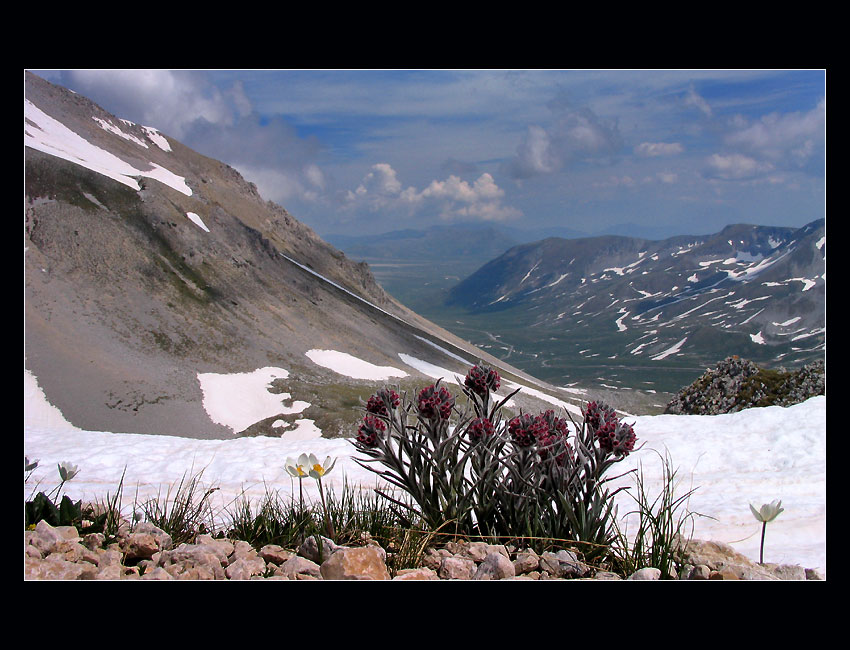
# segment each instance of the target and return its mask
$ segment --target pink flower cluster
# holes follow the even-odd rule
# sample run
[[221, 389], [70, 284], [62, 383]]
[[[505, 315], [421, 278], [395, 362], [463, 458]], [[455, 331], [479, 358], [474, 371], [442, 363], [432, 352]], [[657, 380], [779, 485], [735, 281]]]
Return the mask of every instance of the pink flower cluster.
[[470, 438], [473, 442], [477, 442], [485, 438], [492, 436], [495, 432], [495, 428], [488, 418], [480, 417], [472, 420], [467, 430]]
[[520, 447], [529, 447], [533, 445], [540, 439], [548, 435], [548, 427], [546, 422], [539, 416], [533, 416], [529, 414], [522, 414], [515, 417], [509, 422], [508, 429], [513, 442]]
[[383, 435], [386, 430], [386, 425], [382, 420], [374, 415], [366, 415], [358, 430], [357, 441], [363, 445], [369, 447], [376, 447], [379, 436]]
[[634, 448], [636, 437], [632, 426], [621, 422], [612, 408], [600, 402], [593, 401], [588, 403], [583, 412], [585, 421], [594, 433], [602, 450], [621, 456], [628, 455]]
[[495, 392], [500, 386], [500, 377], [497, 371], [486, 366], [474, 365], [468, 372], [465, 379], [465, 384], [470, 390], [483, 397], [488, 391]]
[[636, 437], [632, 426], [615, 420], [608, 420], [596, 431], [596, 436], [600, 446], [604, 450], [622, 456], [628, 455], [634, 448]]
[[383, 388], [369, 398], [366, 408], [368, 412], [389, 417], [389, 410], [398, 407], [400, 402], [400, 397], [394, 390]]
[[432, 420], [440, 419], [445, 420], [449, 419], [453, 407], [456, 399], [443, 387], [437, 388], [435, 384], [419, 391], [417, 402], [419, 412], [424, 418]]
[[[546, 424], [546, 431], [543, 435], [538, 437], [538, 444], [540, 447], [540, 454], [543, 459], [547, 458], [553, 445], [561, 441], [566, 442], [569, 432], [566, 420], [556, 416], [554, 410], [548, 410], [537, 417]], [[567, 453], [571, 452], [570, 446], [566, 444], [566, 449], [556, 456], [559, 463], [563, 463]]]
[[566, 442], [569, 432], [566, 420], [556, 416], [554, 410], [549, 410], [538, 415], [522, 414], [509, 421], [508, 430], [514, 443], [521, 447], [529, 447], [536, 444], [541, 458], [546, 459], [556, 443], [563, 442], [565, 446], [563, 451], [556, 456], [557, 460], [562, 463], [571, 449]]

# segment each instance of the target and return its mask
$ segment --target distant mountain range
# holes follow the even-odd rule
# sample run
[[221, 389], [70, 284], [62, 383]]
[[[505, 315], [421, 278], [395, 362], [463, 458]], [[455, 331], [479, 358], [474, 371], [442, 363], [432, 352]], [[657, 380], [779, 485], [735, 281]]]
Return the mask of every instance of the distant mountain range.
[[825, 219], [817, 220], [801, 228], [732, 225], [713, 235], [675, 237], [658, 241], [611, 235], [577, 239], [551, 238], [514, 247], [491, 261], [449, 290], [446, 303], [489, 322], [491, 332], [500, 332], [500, 341], [528, 351], [532, 340], [540, 343], [525, 368], [550, 368], [554, 375], [557, 368], [592, 360], [660, 368], [670, 363], [700, 367], [734, 354], [769, 365], [797, 366], [825, 355]]
[[[412, 391], [444, 376], [448, 382], [480, 359], [498, 368], [505, 378], [528, 388], [514, 398], [516, 407], [541, 410], [570, 397], [479, 349], [413, 312], [379, 287], [367, 265], [353, 261], [276, 204], [263, 200], [256, 188], [228, 165], [201, 155], [155, 129], [118, 118], [86, 98], [26, 72], [24, 100], [25, 170], [25, 262], [24, 331], [25, 379], [31, 372], [48, 400], [74, 425], [85, 430], [223, 438], [239, 435], [285, 435], [301, 422], [314, 422], [325, 437], [356, 435], [360, 402], [385, 382], [368, 378], [375, 369], [396, 371], [391, 382]], [[274, 384], [244, 398], [245, 403], [273, 398], [280, 408], [257, 422], [214, 412], [203, 383], [274, 368]], [[347, 370], [351, 363], [370, 372]]]
[[405, 229], [376, 235], [326, 235], [325, 240], [343, 250], [351, 258], [372, 261], [405, 261], [410, 262], [443, 260], [447, 259], [466, 262], [476, 268], [526, 240], [517, 237], [502, 229], [491, 226], [459, 225], [441, 225], [422, 230]]

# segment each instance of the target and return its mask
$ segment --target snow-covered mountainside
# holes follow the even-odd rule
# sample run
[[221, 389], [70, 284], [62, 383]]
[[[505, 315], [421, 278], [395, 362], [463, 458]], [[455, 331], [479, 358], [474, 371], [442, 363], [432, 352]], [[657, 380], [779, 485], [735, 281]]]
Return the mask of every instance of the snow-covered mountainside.
[[[639, 363], [651, 367], [666, 359], [703, 367], [733, 353], [769, 365], [799, 366], [825, 355], [825, 219], [820, 219], [798, 229], [734, 224], [711, 236], [677, 237], [661, 241], [610, 236], [568, 240], [556, 238], [514, 247], [453, 288], [448, 301], [473, 313], [490, 315], [493, 330], [504, 334], [500, 339], [521, 346], [522, 333], [541, 341], [550, 341], [547, 348], [537, 351], [539, 365], [554, 367], [566, 357], [604, 359], [606, 363]], [[499, 327], [505, 322], [519, 334], [516, 342]]]
[[544, 407], [562, 403], [562, 395], [415, 314], [384, 292], [365, 264], [354, 263], [279, 206], [261, 199], [255, 187], [226, 164], [204, 157], [159, 131], [115, 117], [85, 98], [25, 72], [24, 122], [25, 174], [25, 366], [47, 398], [74, 426], [87, 430], [216, 438], [263, 434], [293, 438], [350, 434], [361, 416], [356, 407], [374, 391], [375, 383], [392, 382], [411, 389], [432, 383], [436, 374], [451, 381], [479, 360], [496, 365], [509, 381], [523, 382], [540, 395], [518, 397]]

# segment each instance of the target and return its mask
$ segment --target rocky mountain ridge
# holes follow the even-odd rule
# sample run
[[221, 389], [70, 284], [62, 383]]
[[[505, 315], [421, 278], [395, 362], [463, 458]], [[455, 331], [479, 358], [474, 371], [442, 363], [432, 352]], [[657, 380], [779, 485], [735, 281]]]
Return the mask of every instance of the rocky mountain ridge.
[[[551, 369], [552, 378], [575, 362], [637, 365], [647, 369], [671, 365], [704, 366], [735, 353], [766, 365], [796, 367], [825, 356], [825, 219], [818, 219], [799, 229], [738, 224], [708, 236], [681, 236], [658, 241], [612, 236], [572, 239], [553, 238], [514, 247], [476, 271], [449, 291], [447, 304], [461, 310], [452, 316], [489, 321], [503, 345], [510, 345], [515, 366], [537, 369], [537, 376], [550, 378], [542, 368]], [[526, 363], [519, 360], [531, 340], [544, 342]]]
[[[157, 130], [120, 119], [83, 97], [26, 72], [25, 77], [24, 120], [25, 148], [25, 370], [34, 374], [46, 397], [73, 425], [83, 429], [212, 438], [265, 434], [278, 436], [304, 418], [316, 422], [326, 436], [341, 435], [359, 419], [358, 400], [373, 392], [374, 385], [313, 362], [305, 353], [314, 349], [338, 351], [380, 368], [399, 368], [400, 375], [418, 383], [433, 378], [401, 360], [401, 354], [463, 376], [468, 368], [459, 359], [483, 360], [499, 366], [504, 375], [539, 386], [533, 378], [477, 349], [406, 308], [381, 289], [365, 264], [353, 262], [278, 205], [263, 200], [254, 186], [228, 165], [201, 155]], [[282, 397], [281, 412], [240, 430], [212, 418], [199, 379], [200, 375], [233, 375], [270, 367], [283, 369], [267, 391]]]

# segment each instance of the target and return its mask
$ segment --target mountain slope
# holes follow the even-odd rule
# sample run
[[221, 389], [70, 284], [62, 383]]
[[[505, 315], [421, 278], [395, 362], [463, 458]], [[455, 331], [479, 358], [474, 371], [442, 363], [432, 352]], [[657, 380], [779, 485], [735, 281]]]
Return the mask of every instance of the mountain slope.
[[[422, 387], [431, 366], [462, 374], [467, 370], [457, 357], [497, 364], [507, 376], [531, 384], [534, 380], [427, 321], [394, 300], [376, 283], [367, 266], [350, 260], [279, 206], [261, 199], [255, 187], [224, 163], [203, 156], [156, 130], [119, 119], [83, 97], [26, 72], [24, 107], [25, 157], [25, 369], [33, 374], [47, 397], [73, 425], [85, 429], [214, 438], [256, 434], [285, 435], [306, 419], [316, 423], [326, 436], [350, 434], [358, 419], [357, 401], [368, 396], [378, 381], [325, 362], [311, 350], [340, 351], [375, 367], [396, 371], [390, 380]], [[209, 396], [221, 378], [249, 376], [262, 375], [259, 399], [278, 394], [279, 409], [251, 423], [212, 412]]]
[[[515, 247], [482, 267], [451, 290], [446, 303], [464, 310], [470, 322], [489, 321], [491, 332], [499, 332], [499, 343], [512, 345], [512, 363], [551, 381], [569, 376], [568, 366], [585, 363], [625, 364], [656, 371], [671, 366], [703, 367], [734, 353], [765, 364], [797, 366], [825, 355], [825, 221], [821, 219], [798, 229], [734, 224], [713, 235], [676, 237], [660, 241], [611, 236], [567, 240], [555, 238]], [[536, 341], [533, 358], [519, 359], [524, 351], [528, 357], [531, 341]]]

